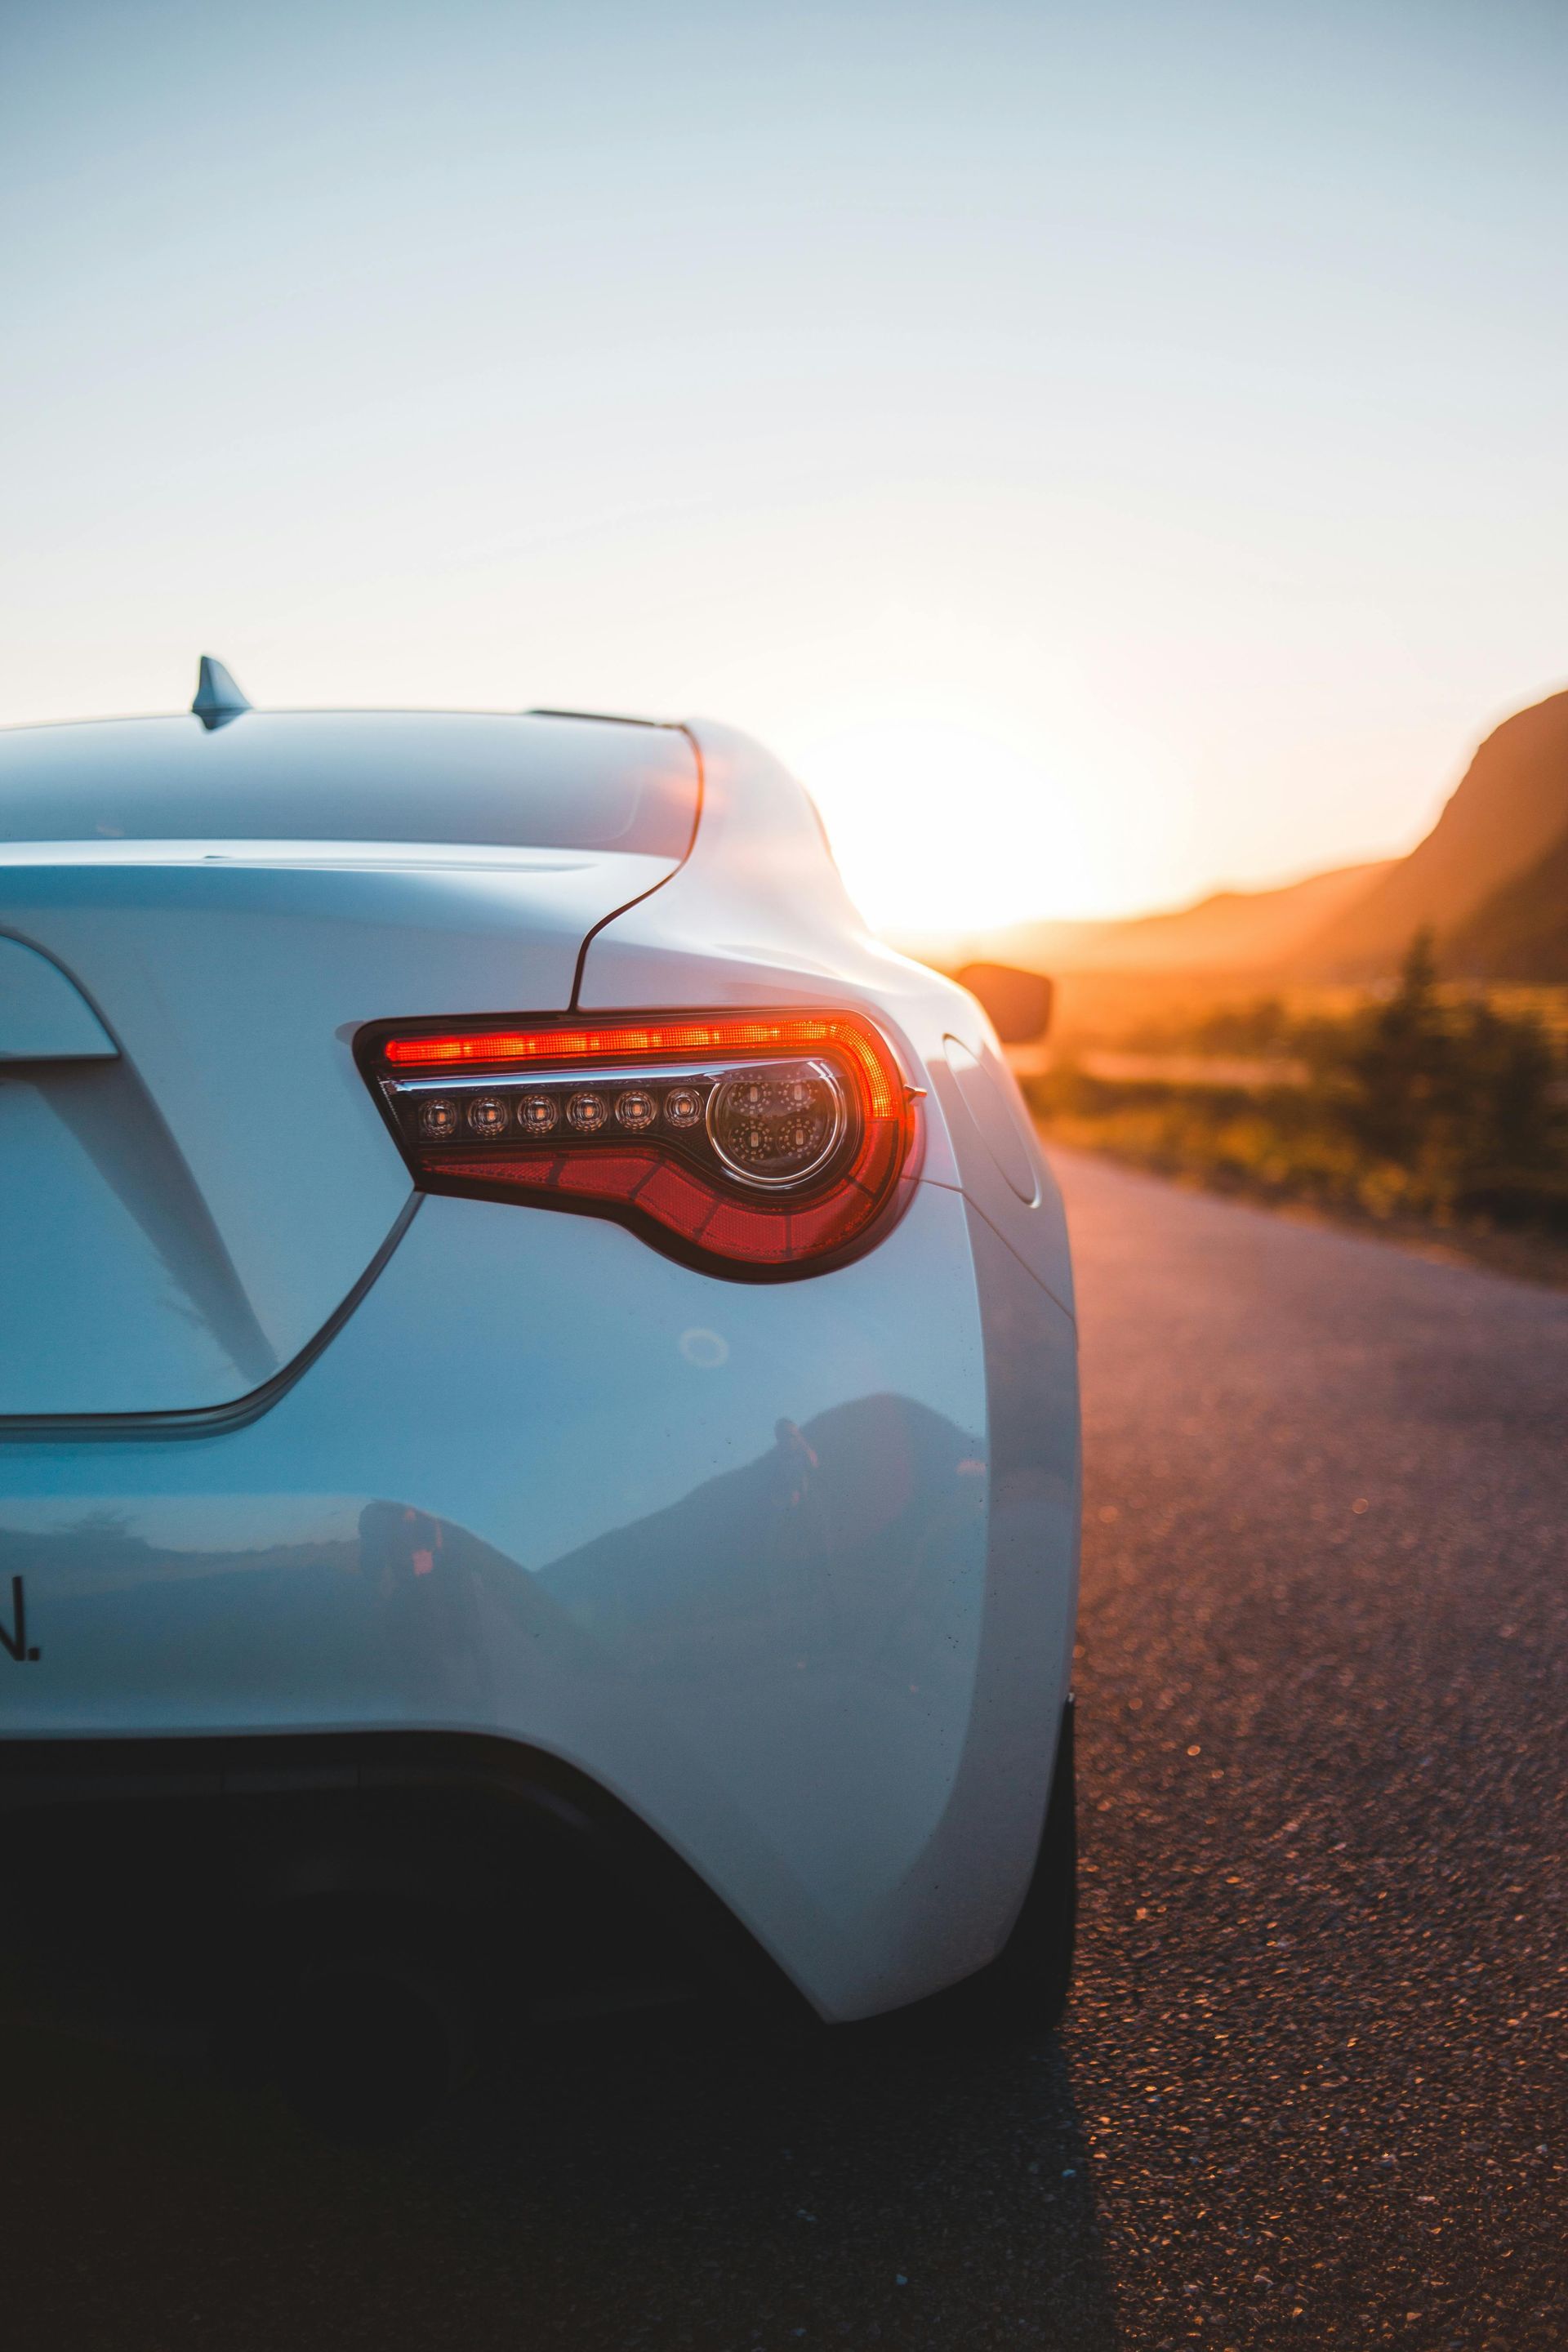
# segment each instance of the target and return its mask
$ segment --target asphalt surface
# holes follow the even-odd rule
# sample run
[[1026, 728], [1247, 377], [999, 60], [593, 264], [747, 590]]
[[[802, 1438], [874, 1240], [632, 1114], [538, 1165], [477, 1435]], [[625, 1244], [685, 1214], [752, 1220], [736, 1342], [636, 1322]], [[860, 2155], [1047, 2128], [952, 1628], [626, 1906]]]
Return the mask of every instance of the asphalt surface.
[[1568, 2340], [1568, 2080], [1563, 1703], [1568, 1683], [1568, 1297], [1064, 1158], [1079, 1267], [1089, 1446], [1088, 1540], [1079, 1678], [1085, 1900], [1078, 1991], [1060, 2041], [1005, 2054], [857, 2032], [784, 2045], [681, 2013], [560, 2034], [515, 2078], [473, 2095], [413, 2142], [369, 2155], [311, 2141], [279, 2106], [169, 2056], [14, 2028], [0, 2044], [0, 2322], [10, 2347], [942, 2347], [1396, 2346], [1557, 2352]]

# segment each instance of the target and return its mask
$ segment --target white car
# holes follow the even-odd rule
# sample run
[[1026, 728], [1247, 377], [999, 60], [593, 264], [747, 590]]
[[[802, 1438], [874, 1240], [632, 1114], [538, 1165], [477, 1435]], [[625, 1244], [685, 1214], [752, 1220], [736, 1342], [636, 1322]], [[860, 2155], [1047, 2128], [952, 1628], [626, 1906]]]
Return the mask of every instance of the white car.
[[210, 660], [191, 716], [9, 730], [0, 743], [0, 1801], [80, 1891], [133, 1867], [137, 1911], [180, 1903], [306, 1985], [356, 1984], [338, 2017], [367, 2018], [374, 1945], [394, 2002], [428, 1984], [437, 1929], [527, 2002], [567, 2002], [686, 1956], [830, 2022], [867, 2018], [963, 1984], [975, 2009], [1047, 2026], [1067, 1995], [1074, 1882], [1070, 1690], [1080, 1502], [1076, 1341], [1068, 1246], [1059, 1199], [986, 1015], [965, 990], [879, 945], [847, 901], [808, 796], [763, 751], [732, 730], [579, 717], [256, 712]]

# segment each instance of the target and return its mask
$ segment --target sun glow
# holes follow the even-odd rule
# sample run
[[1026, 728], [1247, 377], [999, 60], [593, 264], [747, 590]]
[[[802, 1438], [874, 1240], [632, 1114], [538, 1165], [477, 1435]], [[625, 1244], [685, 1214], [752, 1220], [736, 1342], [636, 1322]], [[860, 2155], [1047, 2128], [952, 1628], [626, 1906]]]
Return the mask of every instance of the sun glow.
[[821, 809], [847, 886], [872, 927], [904, 933], [980, 930], [1034, 917], [1098, 913], [1118, 894], [1117, 848], [1098, 761], [1067, 751], [1047, 763], [1001, 735], [952, 719], [907, 716], [860, 720], [802, 746], [795, 765]]

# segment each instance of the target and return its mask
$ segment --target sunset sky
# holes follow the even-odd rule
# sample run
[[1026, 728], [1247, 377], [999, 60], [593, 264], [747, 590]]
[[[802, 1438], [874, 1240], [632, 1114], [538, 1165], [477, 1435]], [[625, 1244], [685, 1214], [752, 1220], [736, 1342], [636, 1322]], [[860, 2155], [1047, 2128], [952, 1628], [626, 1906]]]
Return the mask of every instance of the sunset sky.
[[224, 657], [258, 704], [565, 705], [723, 716], [768, 740], [816, 791], [851, 885], [873, 920], [910, 927], [1127, 911], [1405, 847], [1425, 828], [1480, 732], [1568, 676], [1568, 5], [209, 5], [9, 6], [1, 34], [0, 722], [180, 707], [204, 648]]

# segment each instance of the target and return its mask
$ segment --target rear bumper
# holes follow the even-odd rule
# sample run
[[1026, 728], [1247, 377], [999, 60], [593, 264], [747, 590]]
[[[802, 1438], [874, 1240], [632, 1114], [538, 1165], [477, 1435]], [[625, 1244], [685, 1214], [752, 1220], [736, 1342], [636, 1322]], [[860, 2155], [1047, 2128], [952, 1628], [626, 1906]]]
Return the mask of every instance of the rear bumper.
[[35, 1661], [0, 1656], [0, 1741], [261, 1742], [328, 1735], [469, 1736], [555, 1759], [655, 1834], [713, 1893], [822, 2015], [847, 2019], [911, 2000], [984, 1965], [1006, 1937], [1035, 1854], [1070, 1656], [1079, 1514], [1076, 1366], [1071, 1322], [954, 1191], [928, 1182], [898, 1228], [861, 1262], [810, 1282], [758, 1289], [682, 1269], [612, 1225], [472, 1202], [427, 1200], [376, 1283], [321, 1355], [261, 1415], [233, 1428], [0, 1446], [0, 1605], [20, 1575]]
[[[295, 1937], [321, 1928], [335, 1906], [353, 1906], [361, 1918], [407, 1916], [410, 1905], [447, 1924], [460, 1945], [487, 1935], [507, 1971], [509, 1998], [542, 1990], [570, 1999], [586, 1974], [595, 2005], [615, 2006], [647, 1972], [673, 1966], [784, 2020], [811, 2017], [803, 1997], [700, 1877], [626, 1807], [562, 1760], [508, 1738], [426, 1731], [0, 1740], [0, 1825], [11, 1865], [8, 1927], [83, 1933], [101, 1950], [132, 1932], [157, 1954], [160, 1982], [192, 1974], [197, 2005], [225, 2000], [243, 1954], [296, 1919]], [[14, 1916], [18, 1900], [47, 1915], [24, 1923]]]

